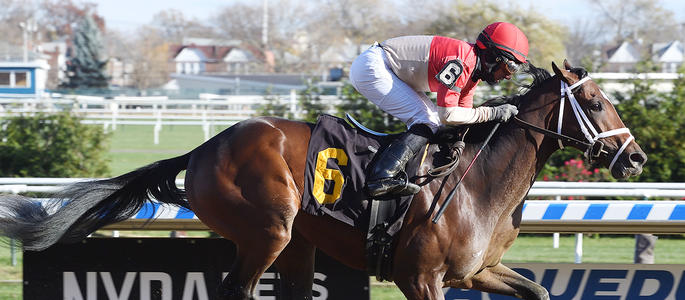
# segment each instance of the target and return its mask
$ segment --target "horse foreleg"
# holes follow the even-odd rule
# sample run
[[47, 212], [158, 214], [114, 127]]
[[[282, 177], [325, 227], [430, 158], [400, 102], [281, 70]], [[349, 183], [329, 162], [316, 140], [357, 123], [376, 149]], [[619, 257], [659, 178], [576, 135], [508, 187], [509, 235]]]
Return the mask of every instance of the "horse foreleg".
[[408, 300], [441, 300], [445, 298], [442, 289], [442, 274], [439, 275], [434, 273], [428, 274], [419, 274], [410, 276], [406, 278], [396, 278], [395, 283]]
[[301, 236], [298, 232], [294, 231], [290, 242], [282, 252], [274, 263], [280, 275], [280, 299], [289, 300], [313, 300], [312, 289], [314, 274], [315, 252], [315, 247]]
[[472, 279], [473, 286], [470, 288], [490, 293], [494, 293], [512, 296], [523, 299], [532, 300], [545, 300], [549, 299], [549, 293], [544, 287], [528, 279], [500, 263], [492, 267], [487, 268], [475, 275]]

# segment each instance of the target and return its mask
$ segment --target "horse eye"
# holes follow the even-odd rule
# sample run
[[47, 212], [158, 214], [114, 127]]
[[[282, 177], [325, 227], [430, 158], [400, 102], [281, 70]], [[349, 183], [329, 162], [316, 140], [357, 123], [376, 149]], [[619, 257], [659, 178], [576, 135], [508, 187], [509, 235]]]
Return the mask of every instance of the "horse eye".
[[591, 103], [589, 108], [591, 111], [595, 111], [597, 112], [602, 110], [602, 106], [600, 102], [596, 101], [598, 102], [595, 102]]

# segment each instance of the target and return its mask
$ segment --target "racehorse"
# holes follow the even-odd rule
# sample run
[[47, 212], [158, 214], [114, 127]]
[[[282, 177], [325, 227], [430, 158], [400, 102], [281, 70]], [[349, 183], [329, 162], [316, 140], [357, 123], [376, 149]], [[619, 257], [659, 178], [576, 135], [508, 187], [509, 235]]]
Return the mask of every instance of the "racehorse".
[[[237, 123], [185, 155], [157, 162], [118, 177], [73, 184], [54, 197], [65, 200], [55, 212], [20, 196], [3, 196], [0, 200], [0, 230], [3, 235], [20, 239], [27, 250], [41, 250], [57, 242], [77, 242], [100, 227], [129, 218], [152, 196], [159, 201], [191, 208], [209, 228], [237, 245], [238, 253], [230, 272], [221, 284], [219, 295], [220, 299], [256, 299], [255, 288], [261, 275], [271, 264], [275, 265], [281, 275], [282, 298], [287, 299], [312, 299], [315, 247], [352, 268], [365, 269], [365, 233], [326, 216], [314, 216], [301, 211], [306, 154], [313, 124], [268, 117], [261, 117]], [[456, 175], [423, 181], [421, 191], [415, 196], [394, 241], [394, 266], [390, 277], [408, 299], [444, 299], [442, 287], [466, 288], [530, 299], [548, 299], [550, 294], [542, 287], [501, 264], [502, 256], [518, 235], [524, 200], [538, 173], [552, 153], [567, 144], [587, 152], [589, 161], [609, 168], [614, 177], [623, 178], [640, 174], [647, 158], [596, 83], [588, 79], [584, 70], [572, 67], [564, 60], [564, 70], [553, 64], [554, 76], [541, 69], [544, 73], [525, 94], [504, 99], [518, 106], [518, 120], [502, 124], [456, 191], [454, 200], [436, 224], [430, 221], [444, 201], [447, 193], [456, 187]], [[474, 157], [483, 139], [476, 135], [463, 150], [462, 159], [468, 161]], [[173, 184], [177, 174], [185, 168], [185, 192]], [[431, 164], [430, 155], [419, 169], [419, 175], [425, 175]], [[486, 132], [493, 124], [481, 124], [471, 131]], [[464, 173], [466, 165], [460, 164], [456, 172]]]

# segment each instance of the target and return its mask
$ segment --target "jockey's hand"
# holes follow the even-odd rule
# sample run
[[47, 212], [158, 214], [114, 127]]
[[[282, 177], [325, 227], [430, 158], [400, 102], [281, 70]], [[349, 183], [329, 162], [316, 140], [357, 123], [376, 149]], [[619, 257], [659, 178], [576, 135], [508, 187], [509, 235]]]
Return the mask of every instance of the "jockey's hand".
[[505, 122], [507, 121], [518, 113], [518, 110], [516, 106], [509, 104], [504, 104], [498, 106], [492, 107], [492, 112], [490, 120], [491, 121]]

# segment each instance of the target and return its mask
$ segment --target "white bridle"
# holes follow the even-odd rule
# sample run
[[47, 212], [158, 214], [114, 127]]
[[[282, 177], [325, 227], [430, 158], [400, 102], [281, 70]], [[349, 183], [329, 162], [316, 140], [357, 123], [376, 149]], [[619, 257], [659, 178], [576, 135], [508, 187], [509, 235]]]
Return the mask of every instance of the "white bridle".
[[[595, 145], [598, 141], [603, 148], [603, 144], [598, 140], [600, 139], [620, 134], [628, 134], [629, 136], [614, 156], [609, 166], [610, 172], [618, 158], [623, 152], [634, 138], [627, 127], [620, 128], [598, 133], [583, 110], [573, 94], [572, 90], [578, 87], [590, 79], [587, 76], [570, 86], [561, 79], [561, 99], [558, 123], [557, 133], [561, 135], [563, 120], [565, 102], [565, 98], [568, 98], [579, 126], [579, 127], [590, 144]], [[594, 147], [592, 145], [585, 153], [586, 159], [591, 162], [594, 154], [590, 153]], [[562, 142], [559, 138], [558, 142], [561, 149], [565, 148], [564, 147]], [[600, 90], [601, 94], [607, 99], [609, 99], [605, 93]]]

